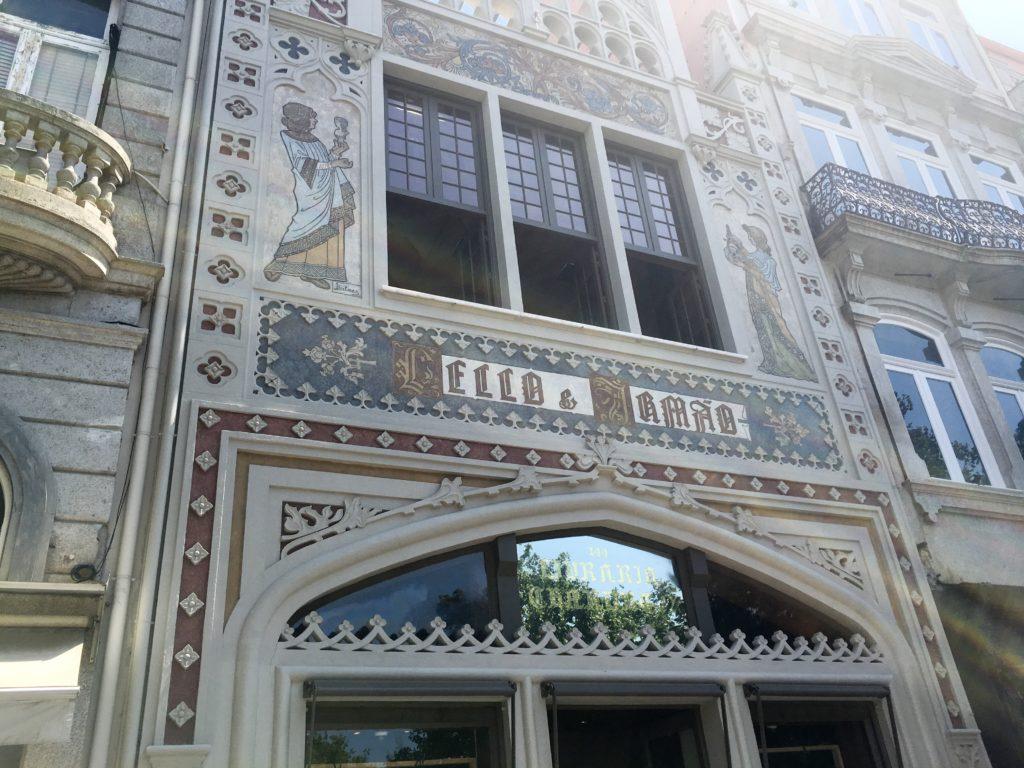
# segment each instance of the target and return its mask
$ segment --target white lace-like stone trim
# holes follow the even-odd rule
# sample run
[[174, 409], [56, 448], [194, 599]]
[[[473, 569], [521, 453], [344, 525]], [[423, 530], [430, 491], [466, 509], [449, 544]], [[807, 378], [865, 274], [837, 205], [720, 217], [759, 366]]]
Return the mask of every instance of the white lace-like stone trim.
[[377, 614], [367, 623], [371, 630], [362, 638], [356, 636], [354, 626], [345, 620], [333, 635], [323, 632], [321, 617], [313, 611], [305, 617], [306, 626], [298, 635], [288, 626], [279, 640], [280, 649], [385, 652], [391, 651], [441, 653], [623, 657], [763, 661], [783, 661], [877, 663], [882, 661], [882, 652], [875, 646], [869, 647], [863, 637], [855, 634], [848, 640], [839, 637], [830, 643], [825, 635], [817, 633], [809, 640], [799, 636], [790, 642], [787, 635], [779, 630], [769, 640], [757, 635], [749, 644], [742, 630], [734, 630], [727, 640], [716, 633], [705, 642], [697, 628], [687, 629], [681, 637], [672, 631], [659, 641], [652, 627], [642, 627], [636, 635], [625, 631], [614, 633], [599, 623], [587, 639], [579, 629], [571, 630], [567, 639], [558, 638], [551, 624], [542, 625], [540, 635], [535, 641], [524, 628], [517, 631], [512, 639], [505, 638], [501, 624], [496, 620], [489, 622], [487, 636], [479, 640], [468, 624], [450, 635], [445, 621], [438, 617], [431, 622], [431, 632], [424, 638], [417, 637], [417, 628], [407, 622], [393, 639], [385, 628], [388, 623]]

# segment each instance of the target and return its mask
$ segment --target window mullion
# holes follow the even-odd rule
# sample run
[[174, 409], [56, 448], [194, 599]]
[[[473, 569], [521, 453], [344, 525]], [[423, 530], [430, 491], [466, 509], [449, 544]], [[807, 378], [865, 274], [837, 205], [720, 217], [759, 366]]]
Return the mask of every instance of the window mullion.
[[531, 138], [533, 142], [537, 168], [541, 189], [541, 197], [543, 212], [543, 225], [549, 228], [555, 228], [555, 210], [548, 161], [546, 131], [538, 127], [530, 127]]
[[913, 376], [933, 429], [951, 479], [958, 482], [965, 482], [960, 464], [953, 450], [951, 441], [946, 430], [942, 417], [934, 400], [929, 383], [929, 377], [921, 371], [914, 371]]
[[505, 157], [503, 128], [498, 97], [494, 92], [486, 94], [482, 107], [482, 117], [483, 151], [478, 154], [481, 160], [492, 158], [492, 173], [484, 174], [488, 187], [488, 202], [492, 216], [500, 303], [510, 309], [522, 312], [524, 308], [515, 237], [515, 225], [510, 202], [507, 166]]
[[[591, 222], [592, 234], [598, 237], [597, 250], [607, 276], [607, 286], [614, 310], [614, 327], [641, 335], [642, 330], [634, 296], [624, 241], [618, 219], [617, 208], [605, 144], [599, 129], [591, 125], [583, 136], [584, 163], [580, 164], [589, 170], [588, 177], [580, 176], [584, 210]], [[587, 179], [591, 186], [591, 194], [588, 202], [585, 186]]]
[[660, 253], [660, 248], [644, 173], [643, 160], [637, 157], [631, 157], [630, 159], [636, 181], [640, 206], [648, 243], [648, 250], [654, 253]]
[[19, 41], [12, 68], [9, 75], [8, 88], [18, 93], [27, 94], [31, 86], [32, 78], [42, 46], [42, 36], [39, 32], [28, 30], [20, 32]]
[[441, 187], [442, 181], [438, 120], [437, 101], [432, 97], [423, 94], [423, 105], [425, 154], [429, 160], [428, 196], [436, 202], [444, 204], [444, 200]]

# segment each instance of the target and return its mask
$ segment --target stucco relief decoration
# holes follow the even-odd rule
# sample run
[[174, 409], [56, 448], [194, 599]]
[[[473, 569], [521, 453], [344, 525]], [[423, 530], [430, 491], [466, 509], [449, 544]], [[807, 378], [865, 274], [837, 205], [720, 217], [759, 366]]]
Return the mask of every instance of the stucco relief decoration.
[[263, 277], [269, 282], [284, 280], [324, 291], [353, 296], [360, 296], [364, 203], [361, 194], [364, 187], [361, 157], [364, 94], [361, 81], [366, 68], [340, 46], [297, 31], [278, 27], [272, 30], [273, 67], [272, 78], [273, 106], [264, 121], [264, 134], [271, 138], [264, 172], [266, 192], [262, 204], [265, 214], [261, 216], [262, 250], [270, 258], [263, 266]]
[[772, 375], [816, 382], [816, 376], [795, 336], [791, 330], [780, 300], [783, 290], [779, 275], [779, 269], [766, 233], [758, 227], [742, 223], [741, 230], [753, 247], [748, 247], [740, 236], [730, 226], [726, 225], [725, 254], [729, 262], [744, 272], [747, 303], [762, 355], [759, 370]]
[[587, 67], [567, 58], [526, 46], [415, 9], [384, 3], [385, 50], [448, 72], [476, 80], [655, 133], [672, 136], [677, 134], [667, 93], [630, 79]]
[[348, 0], [273, 0], [272, 5], [283, 10], [295, 13], [316, 20], [339, 25], [346, 25], [348, 16]]
[[369, 410], [401, 412], [504, 429], [590, 437], [612, 437], [630, 444], [802, 466], [837, 469], [841, 466], [827, 412], [819, 397], [753, 383], [649, 366], [575, 352], [344, 313], [340, 310], [276, 300], [264, 300], [260, 313], [255, 384], [264, 394]]

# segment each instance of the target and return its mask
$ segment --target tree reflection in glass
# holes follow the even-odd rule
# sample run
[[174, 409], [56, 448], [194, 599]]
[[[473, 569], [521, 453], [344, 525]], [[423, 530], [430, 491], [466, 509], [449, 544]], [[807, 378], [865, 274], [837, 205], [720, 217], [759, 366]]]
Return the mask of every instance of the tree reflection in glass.
[[560, 637], [565, 638], [574, 627], [589, 636], [595, 624], [603, 624], [614, 634], [625, 630], [636, 636], [642, 626], [651, 626], [660, 638], [670, 631], [681, 634], [687, 627], [685, 602], [670, 559], [665, 557], [607, 540], [589, 536], [576, 536], [524, 544], [519, 547], [518, 577], [523, 626], [535, 636], [545, 622], [552, 624]]
[[937, 478], [950, 479], [950, 475], [919, 391], [912, 375], [906, 373], [889, 370], [888, 374], [906, 426], [916, 453], [925, 463], [930, 475]]
[[974, 439], [970, 431], [951, 383], [943, 380], [928, 379], [928, 383], [955, 455], [960, 465], [965, 482], [981, 485], [989, 485], [990, 482]]

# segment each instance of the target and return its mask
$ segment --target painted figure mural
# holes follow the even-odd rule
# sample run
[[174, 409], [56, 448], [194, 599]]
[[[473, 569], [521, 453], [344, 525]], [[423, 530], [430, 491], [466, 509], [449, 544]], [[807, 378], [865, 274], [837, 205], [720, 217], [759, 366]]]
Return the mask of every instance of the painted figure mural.
[[353, 167], [352, 159], [347, 158], [349, 125], [346, 118], [336, 116], [334, 124], [333, 146], [329, 149], [314, 133], [318, 120], [317, 112], [308, 106], [290, 101], [282, 107], [283, 130], [280, 134], [290, 164], [294, 182], [295, 211], [271, 262], [264, 269], [265, 278], [275, 282], [282, 275], [295, 276], [320, 288], [331, 289], [335, 284], [347, 282], [345, 259], [345, 231], [354, 224], [355, 191], [345, 172]]
[[764, 357], [758, 369], [768, 374], [810, 381], [817, 380], [814, 372], [786, 322], [779, 299], [782, 288], [778, 273], [778, 267], [765, 233], [758, 227], [743, 224], [743, 229], [755, 249], [749, 250], [731, 228], [727, 226], [725, 253], [728, 261], [745, 271], [748, 305]]

